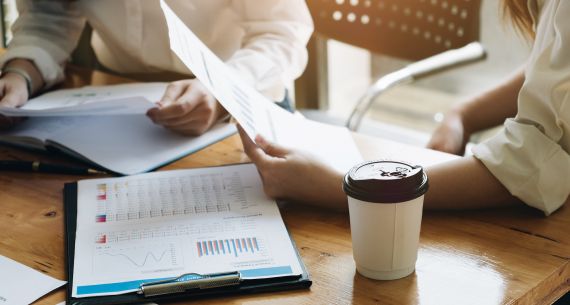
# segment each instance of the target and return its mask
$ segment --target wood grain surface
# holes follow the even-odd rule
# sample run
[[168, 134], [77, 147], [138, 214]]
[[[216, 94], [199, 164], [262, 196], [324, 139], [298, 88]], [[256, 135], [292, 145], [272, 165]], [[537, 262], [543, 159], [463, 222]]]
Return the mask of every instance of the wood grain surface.
[[[538, 211], [522, 206], [507, 209], [457, 212], [426, 212], [423, 218], [419, 253], [416, 271], [408, 277], [393, 281], [376, 281], [365, 278], [356, 273], [352, 253], [348, 214], [292, 203], [279, 204], [283, 217], [311, 274], [313, 285], [310, 290], [306, 290], [227, 297], [187, 302], [194, 304], [432, 304], [550, 304], [570, 289], [570, 207], [565, 207], [547, 218]], [[62, 191], [64, 183], [86, 178], [77, 176], [7, 172], [0, 172], [0, 254], [59, 279], [65, 279], [64, 231]], [[247, 162], [238, 137], [233, 136], [165, 167], [160, 170], [198, 167]], [[126, 82], [127, 80], [101, 73], [72, 68], [64, 86], [73, 87], [89, 84], [97, 85]], [[37, 159], [66, 163], [74, 163], [62, 157], [35, 153], [0, 145], [0, 159]], [[386, 149], [386, 143], [357, 135], [356, 139], [366, 159], [373, 159]], [[41, 299], [35, 304], [56, 304], [66, 298], [63, 287]]]

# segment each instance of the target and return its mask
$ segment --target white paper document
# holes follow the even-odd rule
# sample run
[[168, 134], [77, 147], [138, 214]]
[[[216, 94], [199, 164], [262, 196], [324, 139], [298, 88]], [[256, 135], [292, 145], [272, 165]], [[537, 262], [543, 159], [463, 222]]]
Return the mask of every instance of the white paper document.
[[30, 304], [41, 297], [55, 289], [60, 287], [67, 282], [61, 281], [51, 277], [3, 256], [0, 256], [0, 305], [17, 305]]
[[147, 117], [143, 115], [126, 115], [122, 116], [84, 116], [62, 117], [39, 117], [31, 118], [19, 124], [14, 128], [5, 132], [0, 132], [0, 141], [22, 145], [31, 148], [35, 146], [56, 148], [79, 159], [92, 163], [114, 172], [125, 175], [130, 175], [150, 171], [201, 149], [235, 133], [236, 129], [234, 125], [226, 123], [221, 123], [213, 127], [206, 133], [197, 137], [189, 137], [175, 133], [155, 124]]
[[221, 272], [240, 271], [243, 279], [277, 277], [302, 274], [300, 263], [276, 204], [264, 194], [261, 181], [254, 164], [242, 164], [229, 166], [160, 172], [121, 178], [83, 180], [78, 183], [77, 220], [73, 285], [73, 297], [119, 294], [136, 291], [142, 283], [174, 278], [186, 273], [197, 273], [204, 274]]
[[160, 99], [164, 93], [167, 85], [166, 83], [136, 83], [132, 84], [128, 84], [101, 86], [88, 86], [80, 88], [58, 90], [47, 93], [30, 100], [20, 108], [0, 107], [0, 113], [9, 116], [23, 116], [27, 117], [48, 116], [72, 116], [105, 115], [144, 114], [150, 109], [153, 108]]
[[299, 118], [276, 105], [243, 80], [235, 71], [228, 67], [185, 25], [163, 0], [160, 2], [168, 25], [171, 49], [240, 124], [252, 140], [259, 134], [272, 141], [285, 146], [306, 150], [318, 156], [322, 160], [339, 171], [345, 172], [362, 160], [350, 133], [346, 128], [336, 127]]

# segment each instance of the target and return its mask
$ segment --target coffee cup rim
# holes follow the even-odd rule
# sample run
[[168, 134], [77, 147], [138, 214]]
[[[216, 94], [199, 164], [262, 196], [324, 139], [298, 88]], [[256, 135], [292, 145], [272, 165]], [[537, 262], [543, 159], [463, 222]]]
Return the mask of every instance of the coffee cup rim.
[[[375, 161], [369, 161], [361, 163], [353, 167], [343, 178], [343, 189], [346, 195], [354, 199], [371, 203], [386, 204], [394, 204], [409, 201], [420, 197], [426, 193], [429, 188], [429, 183], [427, 175], [421, 166], [413, 166], [405, 162], [399, 161], [377, 160]], [[379, 186], [374, 188], [369, 185], [364, 185], [358, 186], [356, 180], [353, 180], [351, 176], [360, 168], [370, 163], [388, 162], [404, 164], [414, 168], [421, 168], [414, 176], [406, 178], [408, 181], [399, 180], [406, 184], [401, 188], [393, 188], [394, 180], [379, 180], [376, 184]], [[384, 189], [381, 188], [384, 183]], [[421, 175], [421, 177], [416, 176]]]

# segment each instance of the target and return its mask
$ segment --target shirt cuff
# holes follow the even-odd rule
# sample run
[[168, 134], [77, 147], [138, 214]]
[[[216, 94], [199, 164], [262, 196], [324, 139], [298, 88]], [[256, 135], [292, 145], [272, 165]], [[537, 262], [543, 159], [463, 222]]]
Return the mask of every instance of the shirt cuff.
[[563, 148], [539, 130], [536, 126], [510, 119], [505, 122], [505, 128], [492, 138], [474, 147], [472, 151], [475, 157], [479, 159], [487, 168], [507, 189], [510, 193], [531, 206], [541, 210], [547, 215], [549, 215], [563, 205], [566, 201], [570, 192], [570, 180], [566, 178], [570, 170], [570, 156]]
[[64, 71], [62, 66], [55, 61], [49, 53], [42, 48], [33, 46], [17, 46], [13, 47], [9, 47], [6, 53], [0, 57], [0, 67], [4, 67], [7, 62], [14, 59], [26, 59], [32, 61], [39, 71], [43, 78], [45, 85], [42, 89], [51, 87], [64, 79]]

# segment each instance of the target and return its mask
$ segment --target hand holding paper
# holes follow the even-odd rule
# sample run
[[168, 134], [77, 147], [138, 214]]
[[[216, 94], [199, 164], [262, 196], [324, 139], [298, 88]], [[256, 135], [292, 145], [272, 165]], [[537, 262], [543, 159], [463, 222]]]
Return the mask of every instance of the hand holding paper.
[[155, 103], [159, 100], [166, 87], [166, 83], [138, 83], [134, 84], [129, 84], [105, 86], [89, 86], [81, 88], [60, 90], [50, 92], [30, 100], [20, 108], [15, 108], [4, 106], [0, 106], [0, 113], [6, 116], [27, 117], [79, 116], [94, 115], [113, 115], [136, 114], [144, 114], [151, 108], [155, 107]]
[[[339, 186], [342, 179], [342, 174], [334, 170], [314, 155], [308, 152], [288, 149], [277, 144], [268, 142], [259, 135], [256, 139], [257, 146], [246, 136], [242, 130], [238, 128], [245, 152], [256, 166], [264, 184], [264, 190], [267, 195], [273, 198], [303, 202], [309, 202], [314, 205], [322, 205], [330, 208], [335, 203], [342, 202], [346, 197]], [[346, 204], [341, 204], [338, 208], [346, 208]], [[327, 190], [322, 193], [318, 190]]]
[[170, 47], [181, 60], [239, 123], [249, 137], [253, 140], [259, 134], [270, 141], [289, 147], [310, 151], [321, 160], [338, 171], [344, 172], [362, 160], [349, 132], [346, 128], [335, 127], [303, 119], [288, 112], [277, 106], [247, 83], [233, 70], [227, 67], [178, 17], [163, 0], [160, 1], [169, 28]]
[[200, 135], [207, 131], [217, 122], [219, 118], [226, 114], [225, 110], [219, 105], [216, 99], [201, 83], [198, 79], [188, 79], [174, 82], [168, 85], [162, 99], [158, 102], [158, 107], [150, 109], [147, 114], [152, 121], [168, 129], [185, 135], [196, 136]]

